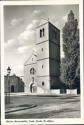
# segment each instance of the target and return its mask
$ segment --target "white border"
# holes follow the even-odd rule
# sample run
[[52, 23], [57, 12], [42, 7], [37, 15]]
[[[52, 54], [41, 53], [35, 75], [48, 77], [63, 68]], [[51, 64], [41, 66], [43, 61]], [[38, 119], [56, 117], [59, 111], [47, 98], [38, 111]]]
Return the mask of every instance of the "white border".
[[81, 118], [84, 119], [84, 91], [83, 78], [84, 74], [83, 76], [83, 0], [81, 4], [80, 3], [79, 12], [79, 20], [80, 34], [80, 79], [81, 87], [80, 85], [81, 89], [81, 100], [80, 98], [81, 104]]
[[2, 119], [4, 119], [4, 111], [5, 107], [4, 102], [4, 34], [3, 36], [4, 32], [3, 17], [3, 6], [1, 6], [1, 122], [2, 124]]
[[[22, 124], [24, 125], [35, 124], [33, 125], [37, 124], [83, 124], [84, 122], [84, 93], [83, 78], [83, 0], [55, 0], [39, 1], [41, 0], [37, 1], [11, 1], [13, 2], [9, 1], [2, 1], [1, 4], [1, 37], [2, 35], [1, 40], [1, 120], [2, 124], [0, 125], [22, 125]], [[66, 4], [64, 5], [69, 4], [79, 4], [79, 17], [80, 21], [79, 19], [80, 24], [79, 22], [80, 28], [80, 69], [81, 73], [80, 71], [81, 83], [81, 101], [80, 99], [81, 103], [81, 118], [73, 118], [75, 119], [71, 118], [53, 119], [50, 120], [54, 120], [54, 123], [52, 122], [48, 122], [47, 123], [48, 119], [46, 120], [45, 118], [46, 122], [37, 122], [32, 123], [27, 119], [23, 120], [25, 119], [11, 119], [7, 121], [13, 121], [11, 122], [6, 122], [5, 118], [3, 117], [5, 116], [4, 111], [4, 106], [5, 108], [4, 101], [4, 25], [3, 20], [4, 22], [3, 17], [3, 9], [4, 5], [56, 5], [60, 4], [58, 5]], [[41, 120], [43, 121], [45, 119]], [[23, 122], [22, 122], [20, 121], [25, 121]], [[36, 119], [34, 120], [36, 121]], [[24, 122], [26, 121], [28, 122]]]
[[[1, 1], [1, 3], [2, 5], [62, 5], [63, 4], [63, 5], [66, 5], [66, 4], [79, 4], [82, 3], [83, 0], [80, 1], [80, 0], [53, 0], [51, 1], [51, 0], [29, 0], [29, 1], [18, 1], [18, 0], [17, 1]], [[54, 1], [52, 2], [52, 1]]]

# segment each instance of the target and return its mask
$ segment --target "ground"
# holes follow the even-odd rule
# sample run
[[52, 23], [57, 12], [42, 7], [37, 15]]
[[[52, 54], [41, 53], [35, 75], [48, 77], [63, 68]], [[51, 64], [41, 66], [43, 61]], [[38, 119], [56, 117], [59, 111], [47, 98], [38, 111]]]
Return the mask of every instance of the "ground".
[[5, 117], [8, 119], [24, 119], [37, 118], [41, 118], [39, 119], [44, 118], [76, 118], [80, 117], [80, 96], [78, 95], [79, 96], [69, 95], [49, 96], [50, 95], [46, 96], [36, 96], [32, 95], [32, 96], [25, 95], [23, 96], [11, 96], [11, 104], [6, 104], [6, 105], [5, 109], [6, 108], [5, 112], [6, 110]]

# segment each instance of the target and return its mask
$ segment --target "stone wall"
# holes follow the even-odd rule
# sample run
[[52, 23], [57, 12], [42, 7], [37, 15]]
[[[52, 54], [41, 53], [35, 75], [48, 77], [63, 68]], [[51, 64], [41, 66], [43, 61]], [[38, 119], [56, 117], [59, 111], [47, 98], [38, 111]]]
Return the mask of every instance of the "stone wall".
[[5, 93], [12, 92], [24, 92], [24, 83], [21, 78], [15, 75], [11, 76], [8, 76], [10, 77], [6, 76], [4, 77], [4, 81]]
[[[50, 24], [46, 23], [44, 24], [43, 24], [37, 27], [36, 30], [36, 42], [37, 44], [45, 41], [49, 39], [49, 27], [48, 29], [49, 25]], [[44, 27], [44, 37], [40, 37], [40, 30], [43, 29]]]

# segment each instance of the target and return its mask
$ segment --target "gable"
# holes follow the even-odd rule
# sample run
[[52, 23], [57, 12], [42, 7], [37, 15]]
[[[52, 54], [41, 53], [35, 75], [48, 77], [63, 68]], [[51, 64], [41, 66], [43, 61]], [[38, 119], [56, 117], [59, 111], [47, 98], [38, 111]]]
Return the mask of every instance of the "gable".
[[36, 63], [37, 57], [37, 55], [33, 54], [27, 59], [28, 60], [24, 63], [25, 67], [27, 65]]

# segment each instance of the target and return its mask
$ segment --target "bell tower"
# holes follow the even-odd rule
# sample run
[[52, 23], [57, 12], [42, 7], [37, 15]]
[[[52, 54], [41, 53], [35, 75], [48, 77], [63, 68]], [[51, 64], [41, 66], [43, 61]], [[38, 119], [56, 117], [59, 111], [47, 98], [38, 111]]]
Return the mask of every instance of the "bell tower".
[[41, 25], [36, 28], [36, 38], [37, 44], [36, 42], [37, 54], [37, 80], [38, 78], [37, 83], [38, 85], [45, 90], [56, 89], [58, 89], [58, 84], [61, 84], [59, 83], [60, 69], [60, 30], [58, 29], [52, 24], [49, 22], [47, 22]]

